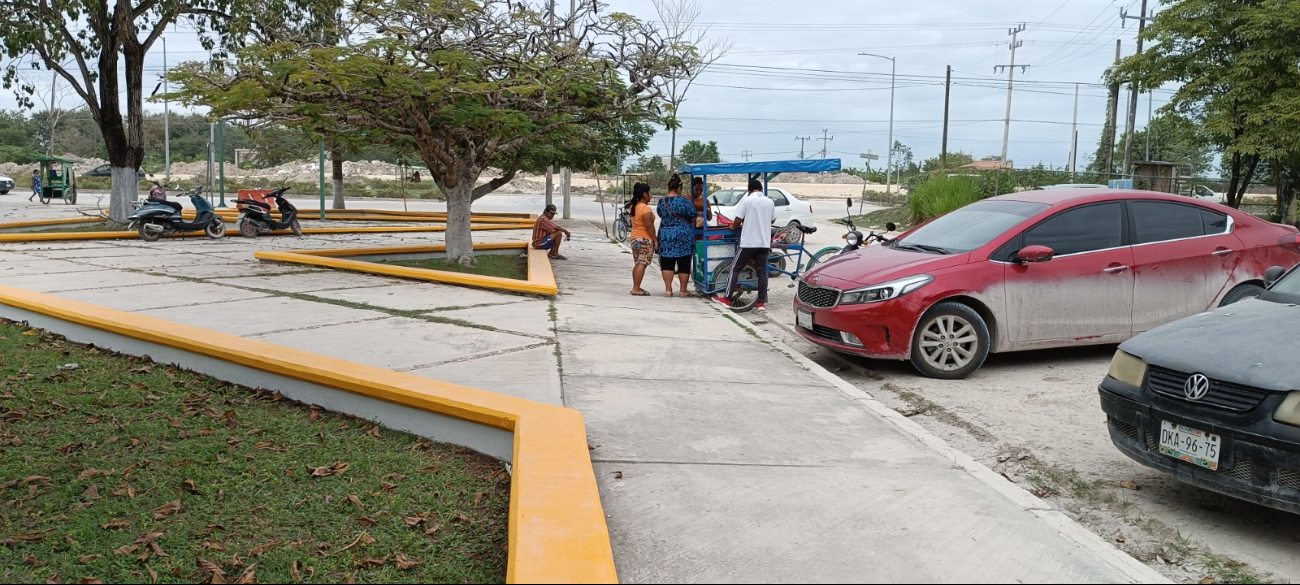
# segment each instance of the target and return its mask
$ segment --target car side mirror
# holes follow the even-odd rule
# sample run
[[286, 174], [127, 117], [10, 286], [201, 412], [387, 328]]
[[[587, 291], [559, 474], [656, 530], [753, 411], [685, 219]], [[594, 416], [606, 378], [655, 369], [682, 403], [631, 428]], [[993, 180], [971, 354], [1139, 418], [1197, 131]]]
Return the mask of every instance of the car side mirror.
[[1016, 258], [1020, 263], [1037, 263], [1050, 261], [1054, 256], [1055, 252], [1050, 247], [1039, 245], [1031, 245], [1023, 248], [1017, 253]]
[[1265, 272], [1265, 283], [1266, 287], [1270, 287], [1286, 273], [1286, 269], [1280, 266], [1272, 266]]
[[885, 226], [886, 232], [886, 233], [895, 231], [897, 228], [896, 224], [892, 222], [887, 222]]

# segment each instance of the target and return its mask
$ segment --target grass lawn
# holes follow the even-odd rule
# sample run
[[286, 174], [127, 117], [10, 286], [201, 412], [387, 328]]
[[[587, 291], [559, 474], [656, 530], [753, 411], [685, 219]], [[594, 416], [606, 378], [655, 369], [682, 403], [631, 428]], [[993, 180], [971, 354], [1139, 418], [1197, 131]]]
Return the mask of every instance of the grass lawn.
[[504, 582], [510, 479], [499, 462], [478, 454], [281, 399], [277, 394], [234, 386], [183, 370], [72, 343], [7, 321], [0, 321], [0, 526], [0, 578], [5, 582], [242, 582], [405, 582], [409, 583]]
[[441, 258], [415, 260], [391, 261], [386, 263], [403, 266], [424, 269], [458, 272], [523, 280], [527, 280], [528, 276], [527, 267], [528, 262], [526, 254], [475, 254], [476, 266], [469, 267]]

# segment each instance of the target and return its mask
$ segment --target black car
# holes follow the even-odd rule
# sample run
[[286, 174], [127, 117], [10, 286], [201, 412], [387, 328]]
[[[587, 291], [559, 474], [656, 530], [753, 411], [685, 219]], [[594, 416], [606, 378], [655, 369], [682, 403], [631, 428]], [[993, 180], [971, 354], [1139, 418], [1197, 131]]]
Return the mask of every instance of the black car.
[[1170, 323], [1122, 343], [1099, 390], [1112, 441], [1124, 454], [1142, 464], [1171, 474], [1181, 481], [1230, 496], [1300, 514], [1300, 360], [1294, 340], [1300, 321], [1300, 267], [1287, 272], [1278, 266], [1269, 270], [1270, 287], [1258, 297]]
[[[111, 177], [111, 170], [112, 168], [110, 164], [104, 164], [82, 174], [81, 177]], [[137, 171], [138, 178], [143, 178], [146, 176], [146, 172], [142, 168]]]

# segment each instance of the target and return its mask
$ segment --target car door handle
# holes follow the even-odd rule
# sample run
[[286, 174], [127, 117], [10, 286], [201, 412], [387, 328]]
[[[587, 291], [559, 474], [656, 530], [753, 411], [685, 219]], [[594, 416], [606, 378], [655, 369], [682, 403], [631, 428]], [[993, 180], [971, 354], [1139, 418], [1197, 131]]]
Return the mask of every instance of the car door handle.
[[1233, 253], [1233, 250], [1229, 249], [1221, 249], [1210, 253], [1214, 256], [1222, 258]]
[[1130, 267], [1121, 265], [1122, 266], [1112, 266], [1104, 269], [1103, 271], [1104, 273], [1113, 274], [1122, 272], [1128, 269]]

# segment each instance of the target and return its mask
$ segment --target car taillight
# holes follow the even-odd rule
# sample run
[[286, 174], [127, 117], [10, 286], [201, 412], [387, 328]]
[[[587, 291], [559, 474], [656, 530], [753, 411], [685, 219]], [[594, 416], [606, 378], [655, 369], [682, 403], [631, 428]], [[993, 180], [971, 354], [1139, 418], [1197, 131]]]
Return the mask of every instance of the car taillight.
[[1293, 233], [1282, 237], [1278, 242], [1280, 246], [1294, 253], [1300, 254], [1300, 233]]

